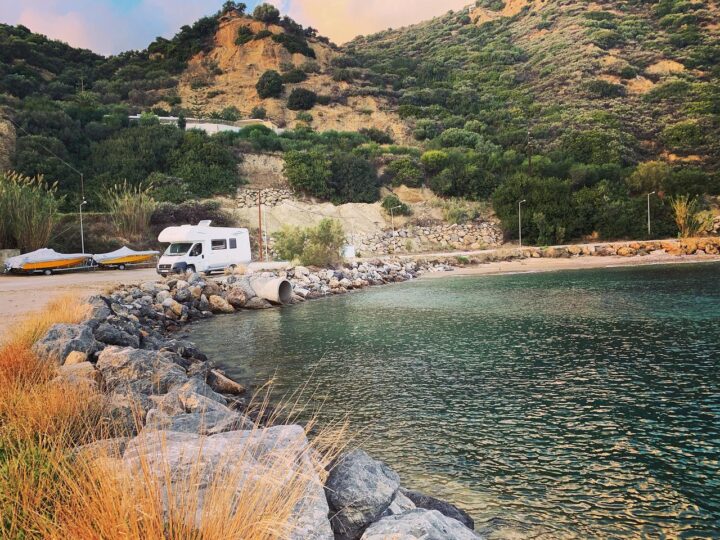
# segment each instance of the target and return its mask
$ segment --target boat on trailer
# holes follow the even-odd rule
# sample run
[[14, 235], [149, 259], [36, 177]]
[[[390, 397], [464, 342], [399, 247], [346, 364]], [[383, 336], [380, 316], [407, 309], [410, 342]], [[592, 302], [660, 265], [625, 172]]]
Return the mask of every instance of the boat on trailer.
[[92, 259], [98, 266], [108, 268], [116, 268], [122, 270], [129, 266], [146, 263], [155, 257], [159, 255], [159, 251], [136, 251], [124, 246], [124, 247], [109, 253], [92, 255]]
[[38, 250], [14, 257], [6, 259], [4, 264], [5, 268], [5, 272], [26, 273], [42, 273], [49, 275], [56, 271], [64, 271], [89, 267], [92, 260], [92, 255], [88, 254], [63, 254], [47, 248], [43, 248]]

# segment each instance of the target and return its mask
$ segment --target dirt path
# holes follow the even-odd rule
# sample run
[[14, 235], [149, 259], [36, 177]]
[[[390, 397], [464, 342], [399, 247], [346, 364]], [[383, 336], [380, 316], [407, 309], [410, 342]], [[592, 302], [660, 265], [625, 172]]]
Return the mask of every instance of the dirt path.
[[111, 286], [117, 284], [151, 280], [155, 279], [157, 275], [154, 268], [144, 268], [121, 271], [102, 271], [66, 273], [49, 276], [36, 275], [28, 276], [0, 275], [0, 337], [9, 329], [18, 318], [25, 314], [40, 310], [51, 300], [60, 296], [70, 293], [85, 297], [101, 292]]

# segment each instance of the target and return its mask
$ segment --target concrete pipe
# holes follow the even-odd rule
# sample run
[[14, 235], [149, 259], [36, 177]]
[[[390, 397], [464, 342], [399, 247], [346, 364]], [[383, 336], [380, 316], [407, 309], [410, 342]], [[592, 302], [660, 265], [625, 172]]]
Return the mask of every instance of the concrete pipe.
[[287, 304], [291, 303], [293, 290], [292, 285], [288, 280], [281, 278], [258, 278], [251, 281], [251, 285], [257, 296], [275, 304]]

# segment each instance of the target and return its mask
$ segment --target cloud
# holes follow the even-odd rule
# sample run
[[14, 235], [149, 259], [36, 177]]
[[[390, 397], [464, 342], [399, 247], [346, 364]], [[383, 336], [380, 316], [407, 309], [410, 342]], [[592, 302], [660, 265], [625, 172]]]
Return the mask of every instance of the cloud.
[[329, 37], [337, 43], [342, 43], [350, 40], [359, 35], [372, 33], [391, 28], [396, 28], [420, 22], [445, 13], [450, 10], [462, 9], [469, 4], [469, 0], [388, 0], [272, 0], [274, 4], [302, 24], [317, 28], [321, 34]]

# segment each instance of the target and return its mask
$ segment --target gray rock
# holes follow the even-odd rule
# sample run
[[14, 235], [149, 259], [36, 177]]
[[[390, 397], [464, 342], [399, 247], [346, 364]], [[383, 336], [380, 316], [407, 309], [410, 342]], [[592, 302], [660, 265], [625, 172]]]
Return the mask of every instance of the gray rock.
[[210, 370], [207, 376], [207, 382], [211, 388], [217, 392], [234, 395], [239, 395], [245, 392], [245, 387], [229, 378], [217, 370]]
[[483, 538], [456, 520], [447, 517], [435, 510], [415, 509], [401, 514], [385, 517], [369, 526], [362, 536], [362, 540], [386, 540], [390, 538], [400, 540], [477, 540]]
[[194, 433], [202, 435], [213, 435], [219, 433], [245, 429], [252, 429], [253, 424], [243, 416], [226, 408], [212, 410], [204, 412], [183, 413], [172, 416], [166, 414], [158, 409], [151, 409], [147, 414], [145, 429], [164, 430], [177, 432]]
[[358, 538], [369, 524], [375, 522], [390, 505], [400, 485], [400, 477], [382, 462], [375, 460], [362, 450], [357, 449], [344, 454], [339, 458], [330, 472], [326, 485], [326, 492], [330, 507], [333, 511], [332, 526], [338, 540], [348, 540]]
[[328, 507], [316, 466], [311, 459], [304, 430], [299, 426], [277, 426], [264, 429], [226, 432], [210, 436], [168, 431], [145, 431], [128, 443], [122, 459], [117, 461], [117, 467], [126, 467], [131, 473], [140, 474], [143, 469], [155, 477], [163, 492], [176, 494], [179, 498], [185, 497], [189, 484], [199, 491], [193, 498], [198, 504], [197, 512], [189, 512], [186, 518], [189, 524], [198, 526], [202, 515], [202, 505], [208, 488], [215, 480], [220, 482], [240, 494], [248, 482], [267, 482], [266, 478], [272, 478], [275, 486], [292, 486], [292, 482], [300, 482], [295, 486], [306, 494], [297, 505], [291, 519], [294, 529], [286, 536], [292, 540], [334, 540], [328, 519]]
[[85, 378], [93, 381], [99, 385], [102, 384], [103, 379], [101, 373], [89, 361], [60, 366], [57, 372], [58, 376], [68, 378]]
[[46, 335], [34, 344], [33, 350], [39, 357], [54, 362], [58, 365], [62, 365], [70, 352], [76, 351], [90, 355], [101, 348], [99, 344], [94, 337], [91, 328], [85, 324], [57, 324], [52, 326]]
[[163, 394], [175, 386], [179, 386], [187, 382], [188, 378], [184, 369], [177, 365], [171, 360], [172, 354], [148, 350], [143, 350], [110, 346], [100, 354], [96, 365], [103, 375], [107, 389], [111, 391], [131, 391], [142, 395]]
[[244, 306], [245, 309], [252, 309], [254, 310], [267, 309], [272, 307], [272, 304], [266, 300], [256, 296], [249, 299]]
[[96, 459], [108, 457], [113, 458], [121, 458], [126, 447], [129, 437], [119, 437], [115, 438], [107, 439], [97, 441], [77, 447], [74, 451], [74, 455], [88, 459]]
[[185, 303], [193, 299], [193, 294], [189, 287], [184, 287], [186, 288], [178, 289], [173, 298], [178, 302]]
[[108, 323], [100, 323], [94, 332], [95, 338], [100, 342], [110, 345], [115, 345], [125, 347], [140, 348], [140, 340], [138, 335], [133, 335], [115, 326]]
[[112, 311], [110, 309], [106, 300], [100, 296], [93, 296], [88, 299], [88, 303], [91, 307], [91, 310], [89, 318], [86, 322], [87, 325], [94, 329], [102, 322], [112, 315]]
[[226, 296], [226, 299], [229, 304], [235, 308], [240, 308], [244, 307], [247, 301], [247, 296], [243, 288], [238, 286], [238, 287], [231, 287]]
[[414, 491], [401, 488], [401, 492], [419, 508], [430, 510], [436, 510], [446, 516], [461, 522], [470, 529], [474, 529], [474, 521], [468, 513], [448, 502]]
[[388, 508], [383, 512], [382, 517], [384, 517], [401, 514], [408, 511], [416, 508], [416, 505], [407, 497], [402, 493], [402, 489], [399, 489], [395, 494]]

